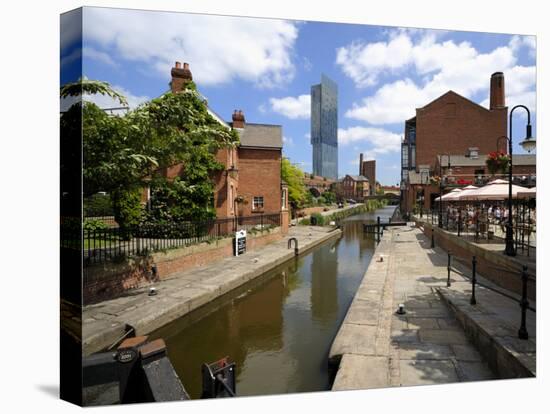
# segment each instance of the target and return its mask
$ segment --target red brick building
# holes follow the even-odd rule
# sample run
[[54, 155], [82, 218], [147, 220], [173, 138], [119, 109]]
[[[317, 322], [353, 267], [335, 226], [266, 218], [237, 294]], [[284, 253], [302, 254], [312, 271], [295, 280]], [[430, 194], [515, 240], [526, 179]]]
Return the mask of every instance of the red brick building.
[[368, 178], [361, 175], [346, 175], [343, 179], [336, 184], [336, 194], [338, 199], [351, 199], [362, 202], [370, 195], [370, 184]]
[[[453, 92], [449, 91], [425, 106], [416, 110], [416, 116], [406, 121], [404, 139], [402, 144], [401, 187], [401, 208], [403, 212], [410, 212], [415, 204], [421, 203], [426, 208], [430, 208], [439, 192], [439, 187], [432, 178], [439, 175], [439, 156], [442, 155], [443, 167], [446, 163], [448, 153], [456, 163], [460, 159], [478, 160], [470, 166], [456, 166], [475, 175], [477, 170], [482, 170], [486, 155], [497, 149], [497, 139], [507, 133], [507, 117], [508, 109], [505, 104], [504, 76], [502, 72], [496, 72], [490, 78], [490, 105], [488, 109]], [[452, 172], [457, 173], [458, 168]]]
[[372, 160], [364, 161], [363, 159], [363, 155], [361, 152], [359, 163], [359, 175], [365, 177], [369, 180], [370, 186], [370, 195], [376, 195], [376, 160]]
[[[244, 114], [241, 110], [234, 110], [231, 122], [226, 122], [208, 107], [209, 113], [221, 124], [238, 132], [240, 139], [240, 144], [235, 148], [223, 148], [217, 152], [216, 159], [225, 166], [223, 170], [212, 174], [212, 179], [214, 183], [214, 203], [217, 218], [238, 217], [246, 216], [280, 214], [282, 227], [285, 231], [288, 227], [288, 191], [281, 178], [282, 148], [282, 126], [274, 125], [247, 123]], [[192, 75], [188, 64], [184, 62], [183, 69], [178, 61], [171, 72], [172, 77], [171, 88], [172, 93], [177, 93], [183, 90], [187, 81], [192, 81]], [[165, 170], [164, 175], [169, 178], [175, 177], [181, 173], [181, 165], [176, 165]]]

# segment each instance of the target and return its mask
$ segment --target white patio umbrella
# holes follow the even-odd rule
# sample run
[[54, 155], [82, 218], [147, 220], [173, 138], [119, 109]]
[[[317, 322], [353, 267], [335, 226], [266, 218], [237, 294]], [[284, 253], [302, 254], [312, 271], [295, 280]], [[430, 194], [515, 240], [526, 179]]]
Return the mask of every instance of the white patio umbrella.
[[469, 185], [465, 187], [462, 190], [457, 196], [456, 200], [465, 200], [468, 194], [469, 194], [478, 189], [479, 188], [473, 185]]
[[[508, 198], [509, 192], [509, 186], [508, 181], [497, 179], [480, 188], [470, 191], [462, 196], [462, 193], [459, 197], [460, 200], [503, 200]], [[527, 188], [515, 185], [512, 185], [512, 198], [517, 198], [517, 193], [526, 191]]]
[[461, 193], [463, 190], [464, 189], [456, 188], [454, 189], [448, 193], [440, 197], [435, 198], [435, 201], [440, 201], [440, 200], [444, 201], [448, 201], [457, 200], [458, 193]]
[[518, 192], [517, 197], [520, 198], [536, 198], [536, 187], [535, 187], [528, 189], [525, 191]]

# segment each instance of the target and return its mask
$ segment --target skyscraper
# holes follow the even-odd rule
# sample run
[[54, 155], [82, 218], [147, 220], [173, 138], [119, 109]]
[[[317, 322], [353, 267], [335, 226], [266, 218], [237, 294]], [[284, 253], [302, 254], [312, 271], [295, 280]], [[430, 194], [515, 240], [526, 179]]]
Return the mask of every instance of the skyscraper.
[[336, 83], [324, 75], [321, 75], [321, 83], [311, 87], [311, 143], [313, 147], [313, 174], [333, 179], [338, 179], [338, 160], [337, 123], [337, 97], [338, 91]]

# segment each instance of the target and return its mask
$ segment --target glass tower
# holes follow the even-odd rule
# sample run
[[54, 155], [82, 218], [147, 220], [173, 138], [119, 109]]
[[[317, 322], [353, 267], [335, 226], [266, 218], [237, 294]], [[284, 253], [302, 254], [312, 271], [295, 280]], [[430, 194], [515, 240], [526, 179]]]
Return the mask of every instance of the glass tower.
[[336, 83], [324, 75], [322, 75], [320, 84], [311, 86], [311, 143], [313, 147], [313, 174], [333, 179], [338, 179], [338, 153], [337, 130], [337, 97], [338, 91]]

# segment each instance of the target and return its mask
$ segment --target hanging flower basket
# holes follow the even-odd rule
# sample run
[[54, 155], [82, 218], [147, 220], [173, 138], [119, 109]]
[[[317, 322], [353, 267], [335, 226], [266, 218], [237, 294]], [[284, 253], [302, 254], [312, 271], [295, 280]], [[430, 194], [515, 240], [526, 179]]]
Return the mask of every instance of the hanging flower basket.
[[510, 158], [508, 154], [507, 154], [502, 151], [495, 151], [490, 153], [489, 153], [487, 158], [486, 163], [488, 170], [491, 174], [502, 173], [506, 173], [508, 170]]
[[239, 204], [248, 204], [248, 202], [244, 196], [243, 195], [239, 195], [235, 197], [235, 202]]
[[439, 185], [440, 181], [441, 181], [441, 177], [437, 176], [431, 176], [429, 180], [430, 184], [433, 185]]

